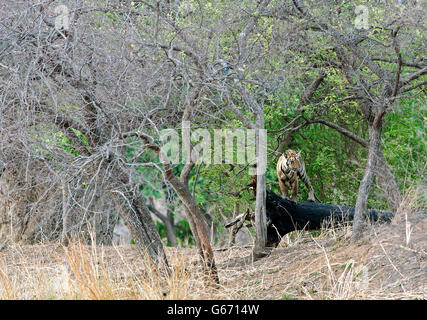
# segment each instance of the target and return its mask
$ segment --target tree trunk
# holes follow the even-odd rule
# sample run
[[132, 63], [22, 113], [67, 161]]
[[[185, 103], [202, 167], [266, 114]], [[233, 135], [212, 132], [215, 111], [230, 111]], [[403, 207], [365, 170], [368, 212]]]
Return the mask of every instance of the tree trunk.
[[267, 238], [266, 215], [266, 179], [265, 175], [266, 167], [266, 134], [264, 130], [264, 117], [263, 113], [259, 113], [257, 120], [257, 127], [258, 129], [256, 133], [257, 141], [257, 164], [256, 173], [257, 177], [256, 192], [255, 221], [256, 238], [253, 252], [256, 259], [264, 256], [268, 253], [266, 250]]
[[[234, 245], [235, 244], [236, 232], [234, 232], [235, 228], [232, 228], [229, 233], [229, 237], [228, 246], [230, 247]], [[238, 216], [239, 210], [240, 207], [238, 202], [237, 201], [234, 205], [233, 216], [233, 218], [236, 218]]]
[[177, 179], [168, 165], [165, 165], [168, 162], [163, 153], [159, 156], [165, 167], [165, 176], [172, 185], [180, 197], [184, 205], [186, 214], [201, 257], [206, 269], [209, 280], [213, 280], [214, 284], [219, 284], [219, 278], [215, 263], [214, 254], [210, 242], [209, 231], [209, 227], [202, 213], [190, 191], [188, 185], [190, 173], [194, 166], [192, 155], [191, 137], [190, 132], [191, 124], [189, 120], [191, 112], [200, 92], [201, 88], [197, 87], [192, 92], [190, 98], [190, 102], [186, 107], [182, 119], [182, 138], [183, 148], [188, 157], [187, 162], [181, 173], [180, 180]]
[[187, 219], [189, 223], [190, 229], [194, 238], [198, 252], [202, 260], [204, 260], [204, 256], [203, 249], [202, 247], [200, 238], [198, 234], [198, 230], [196, 224], [196, 223], [193, 218], [193, 216], [189, 210], [185, 205], [184, 207], [184, 211], [186, 215]]
[[368, 148], [368, 159], [364, 175], [359, 187], [358, 194], [356, 202], [353, 229], [351, 240], [353, 242], [359, 240], [365, 227], [365, 221], [367, 209], [367, 204], [368, 198], [372, 185], [375, 170], [378, 160], [379, 154], [382, 153], [381, 148], [381, 139], [382, 119], [376, 119], [369, 127], [370, 140]]
[[[188, 183], [188, 179], [192, 164], [184, 166], [183, 171], [181, 174], [181, 181], [176, 177], [167, 156], [158, 145], [154, 144], [151, 137], [143, 133], [139, 133], [135, 134], [148, 144], [150, 148], [158, 154], [160, 161], [163, 165], [165, 178], [173, 187], [181, 199], [184, 205], [186, 214], [192, 231], [198, 245], [197, 245], [208, 275], [216, 284], [219, 284], [218, 272], [217, 271], [213, 251], [210, 244], [209, 237], [209, 229], [205, 220], [197, 204], [189, 191]], [[128, 136], [123, 135], [123, 139]], [[183, 139], [183, 141], [188, 141], [188, 139]]]
[[[216, 284], [219, 284], [219, 278], [215, 263], [214, 254], [210, 244], [209, 233], [209, 228], [200, 209], [192, 196], [188, 187], [188, 175], [182, 173], [181, 181], [175, 176], [172, 169], [169, 165], [166, 155], [159, 151], [159, 157], [165, 168], [165, 177], [171, 184], [183, 202], [185, 210], [190, 226], [191, 230], [196, 241], [197, 246], [208, 275]], [[183, 170], [191, 171], [191, 166], [185, 166]]]
[[[144, 255], [148, 253], [154, 263], [167, 267], [168, 264], [161, 240], [158, 234], [154, 223], [151, 217], [151, 214], [141, 198], [141, 196], [135, 193], [131, 194], [124, 192], [118, 192], [118, 190], [113, 190], [110, 194], [125, 221], [127, 226], [129, 229], [131, 236], [140, 252]], [[127, 198], [122, 198], [124, 194]]]
[[174, 218], [171, 212], [169, 212], [169, 208], [167, 214], [167, 219], [164, 221], [166, 234], [168, 243], [173, 247], [176, 247], [178, 244], [177, 239], [175, 234], [174, 225]]
[[[274, 247], [279, 244], [283, 236], [295, 230], [317, 230], [331, 226], [337, 226], [342, 223], [353, 220], [355, 209], [351, 207], [312, 202], [294, 202], [280, 196], [269, 190], [266, 191], [266, 210], [268, 223], [267, 228], [267, 246]], [[393, 216], [391, 211], [384, 211], [371, 209], [367, 211], [371, 222], [390, 222]], [[248, 210], [245, 214], [240, 215], [224, 226], [227, 228], [232, 227], [236, 234], [239, 229], [243, 227], [244, 218], [252, 220], [253, 216]]]
[[266, 247], [267, 242], [266, 213], [266, 179], [265, 174], [257, 175], [256, 203], [255, 212], [255, 223], [256, 237], [254, 251], [254, 257], [259, 258], [264, 256], [267, 254]]
[[219, 284], [219, 278], [215, 263], [214, 254], [210, 244], [209, 232], [209, 228], [200, 210], [192, 197], [190, 192], [187, 187], [180, 183], [175, 176], [167, 171], [166, 175], [183, 202], [192, 232], [198, 244], [199, 254], [200, 252], [208, 274], [215, 283]]
[[161, 220], [164, 225], [167, 241], [168, 244], [174, 247], [178, 246], [177, 239], [175, 233], [175, 223], [173, 213], [169, 206], [170, 204], [167, 197], [157, 200], [153, 197], [149, 199], [149, 203], [150, 207], [149, 208], [156, 217]]
[[396, 181], [394, 174], [391, 171], [385, 160], [384, 155], [381, 149], [379, 149], [378, 156], [375, 170], [375, 174], [377, 178], [377, 181], [380, 186], [385, 192], [387, 197], [387, 201], [391, 210], [395, 215], [402, 201], [402, 196], [400, 192], [399, 186]]

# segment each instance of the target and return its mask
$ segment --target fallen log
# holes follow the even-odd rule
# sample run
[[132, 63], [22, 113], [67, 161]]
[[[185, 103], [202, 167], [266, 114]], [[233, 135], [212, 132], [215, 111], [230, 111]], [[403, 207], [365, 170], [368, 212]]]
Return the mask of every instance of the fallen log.
[[[278, 245], [282, 237], [288, 233], [297, 230], [318, 230], [325, 226], [336, 226], [344, 222], [352, 221], [354, 217], [354, 208], [352, 207], [313, 202], [294, 202], [284, 198], [267, 189], [266, 202], [267, 226], [267, 246], [274, 247]], [[386, 211], [371, 209], [367, 211], [370, 222], [390, 222], [393, 216], [392, 211]], [[235, 225], [234, 234], [242, 227], [245, 220], [250, 220], [253, 226], [254, 220], [254, 216], [247, 211], [234, 219], [225, 225], [226, 229]]]

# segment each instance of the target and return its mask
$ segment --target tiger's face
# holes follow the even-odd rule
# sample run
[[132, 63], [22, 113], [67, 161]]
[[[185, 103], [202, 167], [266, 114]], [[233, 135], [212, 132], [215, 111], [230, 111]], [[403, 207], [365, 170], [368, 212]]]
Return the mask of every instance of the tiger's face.
[[288, 169], [294, 171], [296, 171], [298, 168], [298, 159], [300, 156], [300, 152], [296, 152], [292, 150], [287, 150], [285, 154], [284, 155], [284, 160], [282, 163], [283, 169]]

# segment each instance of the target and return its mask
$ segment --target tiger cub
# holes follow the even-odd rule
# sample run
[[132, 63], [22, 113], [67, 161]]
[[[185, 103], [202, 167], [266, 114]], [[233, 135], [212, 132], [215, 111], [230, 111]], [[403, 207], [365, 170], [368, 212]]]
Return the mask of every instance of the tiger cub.
[[304, 161], [300, 155], [301, 151], [297, 152], [293, 150], [289, 149], [279, 158], [276, 166], [278, 178], [281, 194], [283, 197], [288, 198], [288, 190], [291, 189], [291, 200], [297, 202], [298, 184], [298, 177], [301, 179], [307, 188], [309, 193], [308, 197], [308, 201], [314, 202], [316, 198], [320, 202], [315, 194], [312, 186], [306, 173]]

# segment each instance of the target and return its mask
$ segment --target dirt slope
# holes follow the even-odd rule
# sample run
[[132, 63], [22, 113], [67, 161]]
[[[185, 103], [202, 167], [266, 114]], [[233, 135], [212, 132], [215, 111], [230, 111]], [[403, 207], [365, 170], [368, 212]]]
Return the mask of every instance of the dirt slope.
[[25, 246], [10, 244], [0, 252], [0, 299], [195, 299], [427, 299], [427, 212], [423, 210], [409, 215], [399, 214], [391, 224], [370, 226], [364, 238], [356, 244], [350, 244], [351, 226], [330, 230], [323, 230], [315, 236], [307, 232], [294, 233], [267, 257], [254, 262], [251, 255], [251, 249], [238, 247], [215, 250], [221, 285], [219, 289], [208, 288], [202, 280], [202, 269], [197, 265], [198, 257], [195, 249], [181, 248], [166, 248], [168, 257], [173, 269], [171, 277], [167, 279], [161, 278], [140, 256], [133, 246], [83, 246], [79, 244], [66, 248], [56, 244]]

